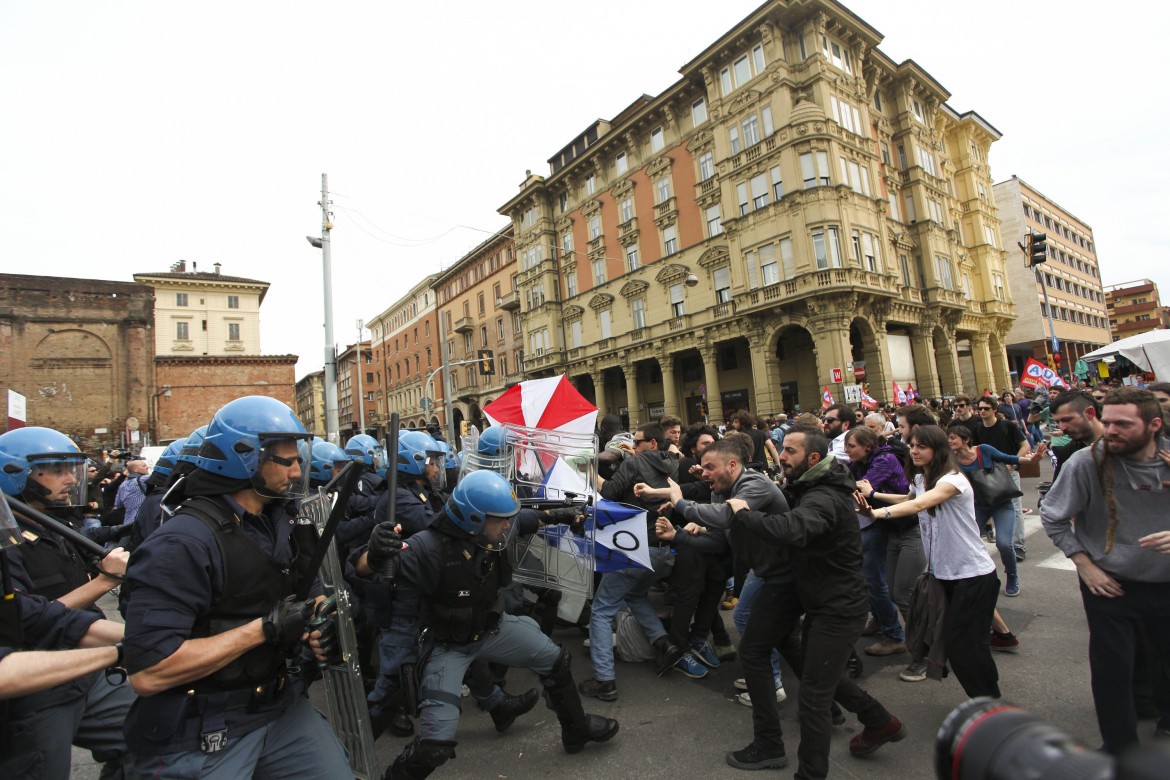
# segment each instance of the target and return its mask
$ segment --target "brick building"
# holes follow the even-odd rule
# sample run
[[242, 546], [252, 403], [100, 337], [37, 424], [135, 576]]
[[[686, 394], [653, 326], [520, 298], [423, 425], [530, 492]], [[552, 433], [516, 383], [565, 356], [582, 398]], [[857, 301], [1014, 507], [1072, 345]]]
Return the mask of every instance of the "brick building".
[[156, 387], [154, 398], [157, 419], [155, 441], [165, 442], [188, 435], [193, 430], [209, 422], [216, 411], [231, 400], [248, 395], [263, 395], [272, 397], [296, 408], [295, 366], [299, 357], [292, 355], [266, 356], [192, 356], [166, 355], [155, 357]]
[[27, 424], [51, 427], [71, 436], [86, 452], [142, 443], [142, 433], [149, 430], [152, 360], [154, 355], [153, 320], [153, 297], [151, 288], [131, 283], [0, 273], [0, 375], [5, 385], [27, 397]]
[[432, 422], [446, 427], [441, 380], [437, 377], [429, 398], [425, 396], [427, 378], [442, 363], [441, 344], [438, 338], [435, 295], [432, 289], [437, 275], [431, 274], [417, 283], [404, 295], [368, 322], [373, 353], [374, 410], [367, 409], [367, 426], [376, 430], [379, 438], [385, 435], [390, 413], [400, 413], [400, 426], [420, 428]]

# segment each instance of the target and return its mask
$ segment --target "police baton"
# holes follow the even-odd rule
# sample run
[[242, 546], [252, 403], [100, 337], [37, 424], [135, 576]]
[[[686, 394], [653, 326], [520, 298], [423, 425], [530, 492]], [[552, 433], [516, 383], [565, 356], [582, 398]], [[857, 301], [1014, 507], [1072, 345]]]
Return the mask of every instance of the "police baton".
[[298, 587], [296, 594], [297, 600], [303, 600], [307, 598], [313, 582], [325, 558], [338, 526], [347, 513], [349, 499], [366, 467], [360, 461], [350, 461], [337, 476], [328, 483], [324, 489], [326, 493], [330, 493], [340, 485], [330, 513], [322, 530], [307, 569], [308, 575]]
[[390, 418], [390, 424], [386, 440], [386, 454], [387, 460], [393, 459], [387, 472], [388, 504], [388, 510], [387, 517], [390, 521], [394, 521], [396, 516], [396, 492], [398, 477], [398, 444], [400, 420], [399, 412], [392, 412]]
[[104, 547], [74, 529], [67, 524], [47, 514], [36, 509], [13, 497], [7, 497], [9, 505], [16, 514], [20, 515], [26, 520], [56, 533], [79, 548], [83, 552], [89, 554], [99, 561], [108, 554]]

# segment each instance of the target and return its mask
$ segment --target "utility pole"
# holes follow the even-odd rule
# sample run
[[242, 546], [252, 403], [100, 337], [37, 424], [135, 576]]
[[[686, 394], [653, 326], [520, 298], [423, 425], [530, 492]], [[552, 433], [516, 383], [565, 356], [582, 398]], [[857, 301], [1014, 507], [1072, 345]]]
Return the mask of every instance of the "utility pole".
[[322, 228], [320, 237], [305, 236], [312, 246], [322, 249], [325, 345], [324, 353], [325, 439], [335, 444], [339, 444], [339, 425], [338, 414], [336, 348], [333, 331], [333, 316], [330, 232], [333, 228], [327, 179], [327, 174], [323, 173], [320, 204], [322, 211]]
[[452, 410], [452, 386], [450, 374], [451, 363], [448, 342], [444, 341], [443, 362], [444, 404], [446, 417], [445, 421], [449, 432], [448, 439], [453, 449], [457, 448], [459, 441], [453, 419]]
[[364, 402], [362, 356], [362, 350], [361, 345], [363, 338], [363, 333], [364, 321], [359, 318], [356, 323], [358, 332], [358, 338], [356, 346], [357, 362], [357, 371], [358, 375], [357, 380], [359, 412], [360, 429], [360, 433], [365, 433], [366, 429], [366, 424], [364, 408]]

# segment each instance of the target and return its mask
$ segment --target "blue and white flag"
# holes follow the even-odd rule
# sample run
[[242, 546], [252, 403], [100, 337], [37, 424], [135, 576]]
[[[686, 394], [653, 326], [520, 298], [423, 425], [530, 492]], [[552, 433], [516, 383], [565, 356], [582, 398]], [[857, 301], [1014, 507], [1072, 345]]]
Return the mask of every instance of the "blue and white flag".
[[649, 553], [647, 518], [647, 510], [600, 498], [593, 506], [586, 509], [586, 535], [580, 538], [568, 531], [568, 527], [563, 525], [545, 527], [542, 531], [549, 545], [556, 546], [563, 551], [582, 555], [588, 552], [590, 531], [593, 538], [593, 564], [595, 572], [602, 573], [636, 567], [652, 569]]

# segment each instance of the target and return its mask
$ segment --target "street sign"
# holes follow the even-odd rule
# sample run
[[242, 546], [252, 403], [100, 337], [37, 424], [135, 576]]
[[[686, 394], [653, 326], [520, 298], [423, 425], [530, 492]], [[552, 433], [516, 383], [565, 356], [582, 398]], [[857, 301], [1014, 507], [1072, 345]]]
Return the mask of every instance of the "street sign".
[[433, 405], [433, 401], [428, 397], [425, 396], [420, 399], [419, 404], [421, 408], [425, 411], [429, 411]]
[[852, 364], [853, 368], [853, 373], [856, 380], [864, 380], [866, 376], [866, 361], [856, 361]]
[[847, 384], [843, 386], [845, 403], [854, 405], [862, 403], [862, 386], [859, 384]]
[[831, 383], [843, 383], [844, 379], [844, 374], [843, 369], [839, 367], [831, 368]]

